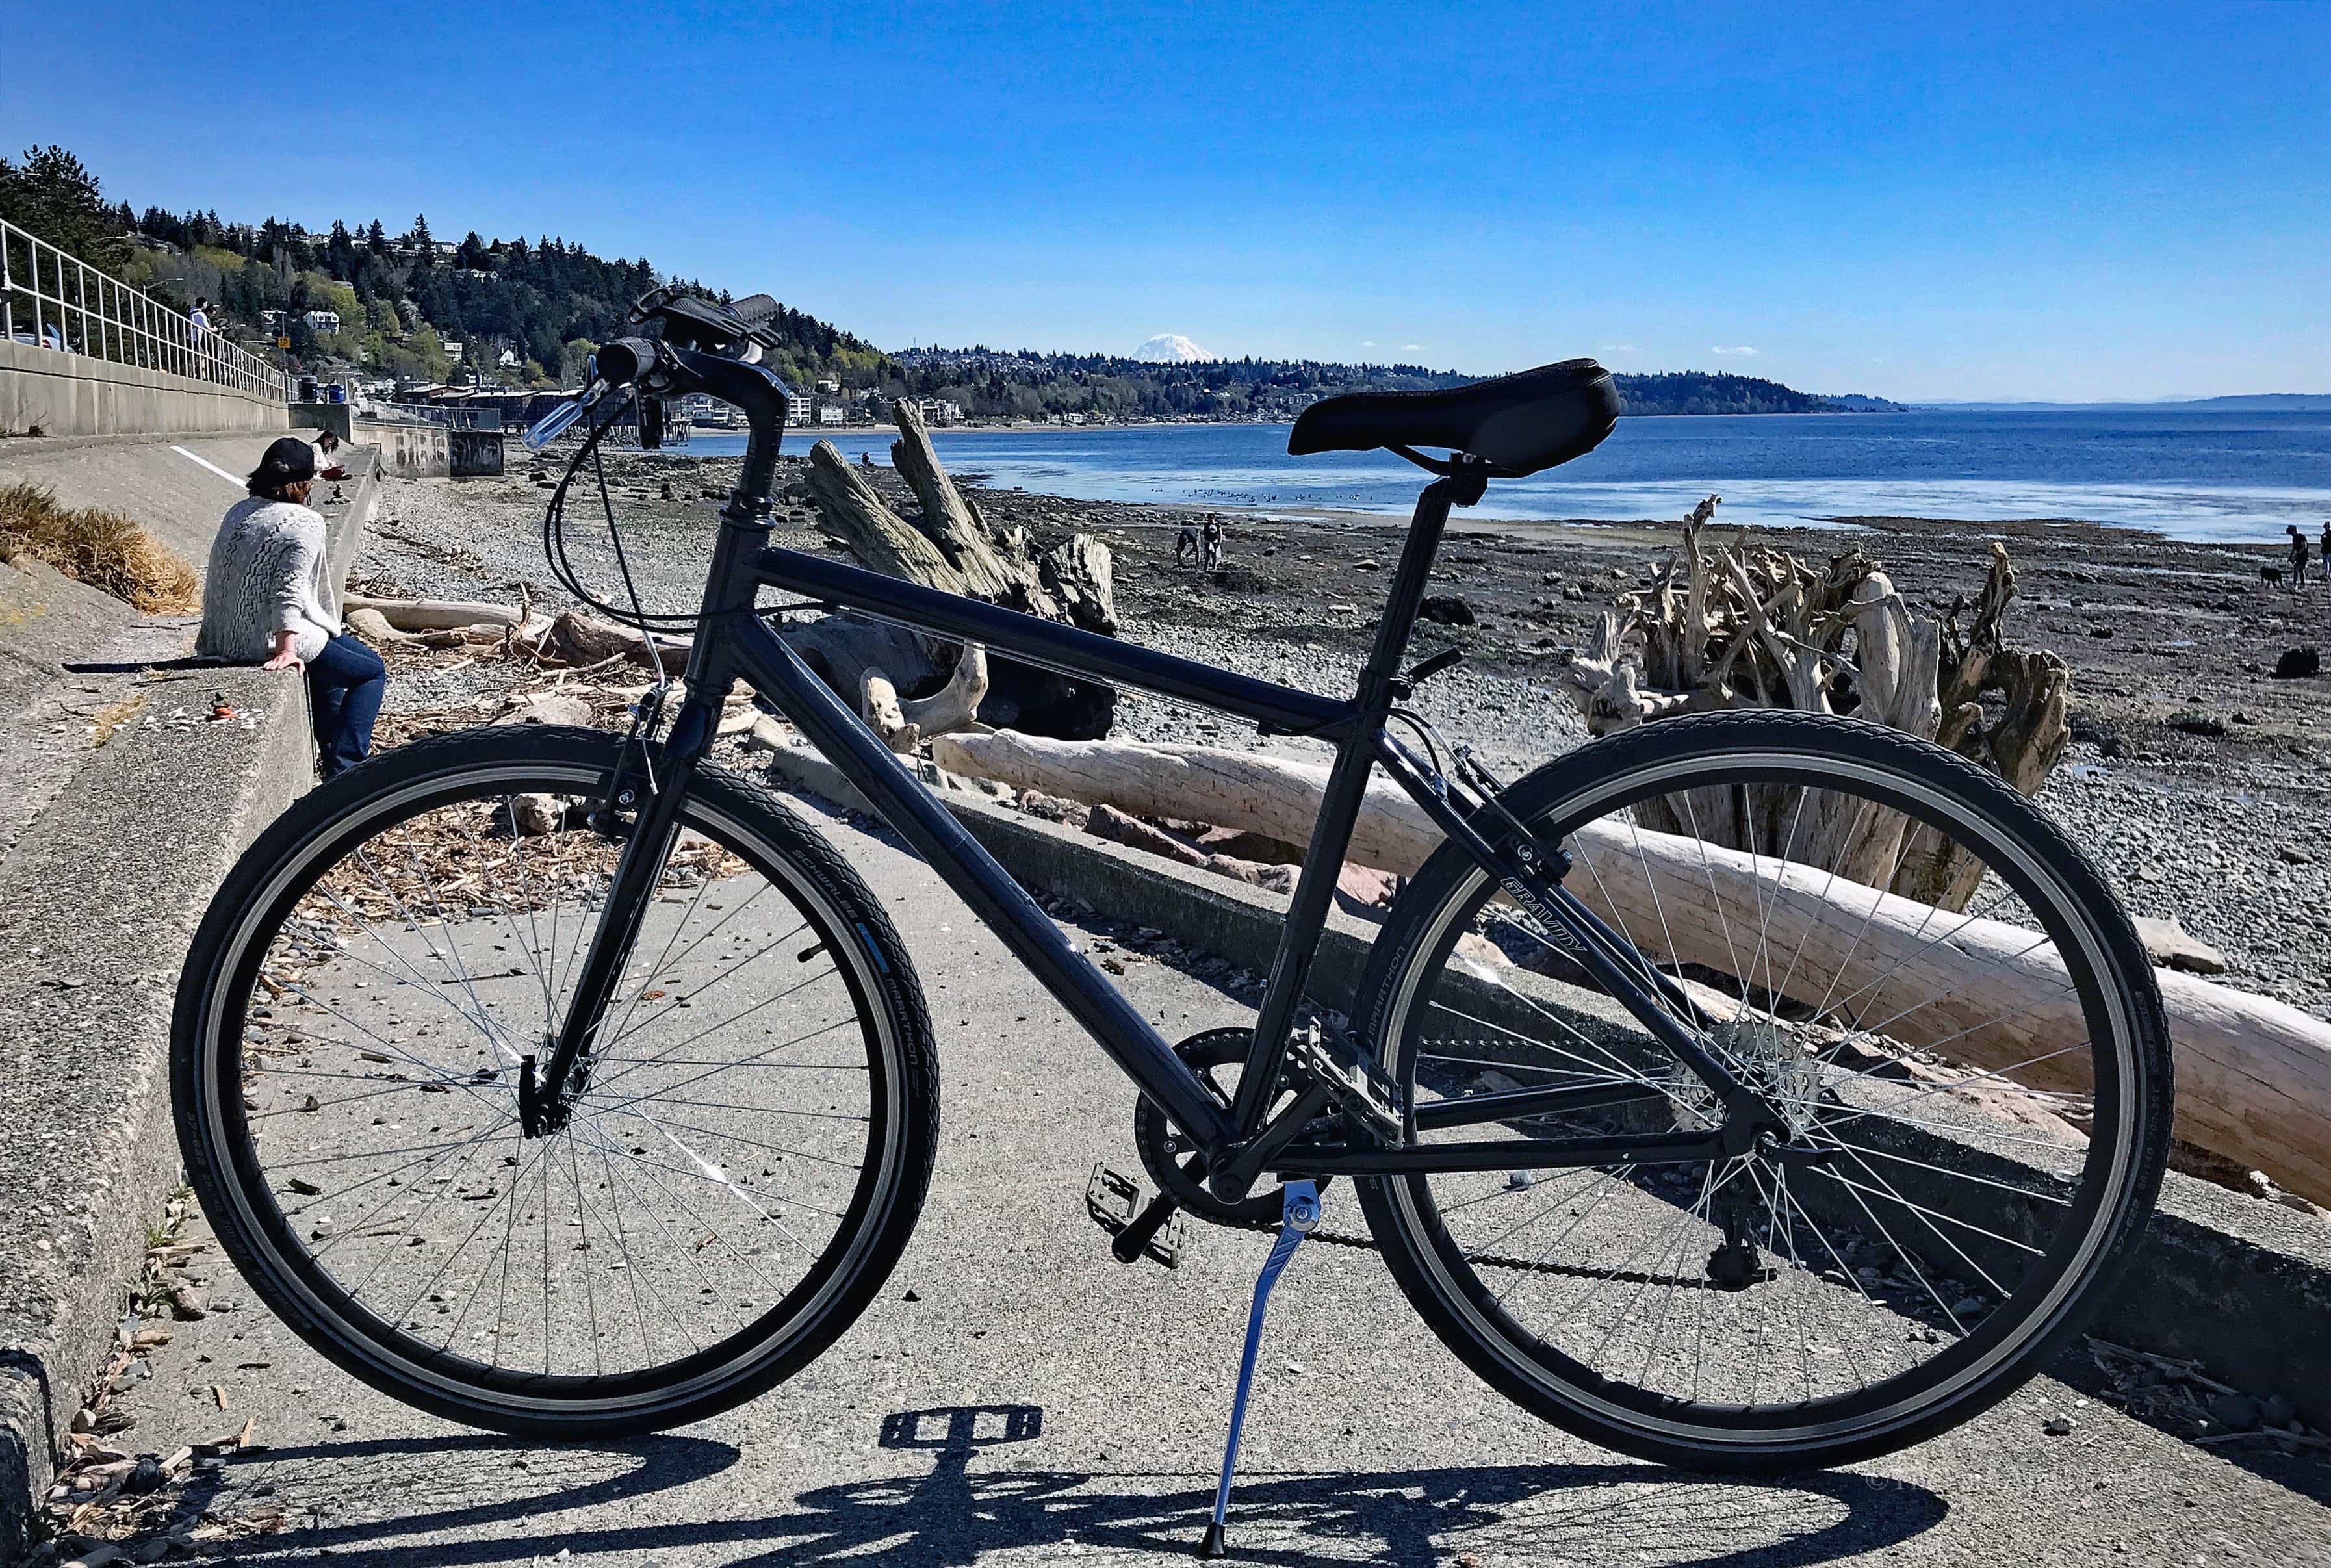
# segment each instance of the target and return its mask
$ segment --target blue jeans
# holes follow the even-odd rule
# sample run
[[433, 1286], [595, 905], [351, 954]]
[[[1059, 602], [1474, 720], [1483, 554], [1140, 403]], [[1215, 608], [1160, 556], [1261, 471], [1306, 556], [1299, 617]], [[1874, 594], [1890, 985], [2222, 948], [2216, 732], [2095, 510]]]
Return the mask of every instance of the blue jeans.
[[305, 661], [321, 776], [328, 779], [364, 760], [370, 748], [374, 727], [385, 693], [385, 668], [378, 655], [358, 639], [346, 634], [332, 637], [316, 657]]

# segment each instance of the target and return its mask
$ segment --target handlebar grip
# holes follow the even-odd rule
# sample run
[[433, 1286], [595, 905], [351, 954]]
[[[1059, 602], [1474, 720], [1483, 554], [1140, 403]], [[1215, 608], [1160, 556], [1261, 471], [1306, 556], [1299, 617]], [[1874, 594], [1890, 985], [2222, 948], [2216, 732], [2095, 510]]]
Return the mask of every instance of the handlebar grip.
[[596, 361], [599, 375], [611, 386], [620, 386], [635, 382], [656, 364], [656, 348], [651, 341], [637, 337], [619, 337], [609, 342], [597, 349]]

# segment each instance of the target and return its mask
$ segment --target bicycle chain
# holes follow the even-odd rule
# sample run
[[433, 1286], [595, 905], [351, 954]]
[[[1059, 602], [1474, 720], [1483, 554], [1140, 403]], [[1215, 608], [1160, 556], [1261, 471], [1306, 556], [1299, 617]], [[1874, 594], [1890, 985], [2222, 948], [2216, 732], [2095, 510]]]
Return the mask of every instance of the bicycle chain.
[[[1639, 1271], [1604, 1269], [1494, 1254], [1465, 1259], [1469, 1266], [1508, 1269], [1522, 1271], [1556, 1274], [1628, 1284], [1690, 1284], [1697, 1288], [1706, 1288], [1705, 1282], [1682, 1280], [1644, 1274]], [[1318, 1228], [1308, 1233], [1305, 1240], [1360, 1250], [1381, 1251], [1380, 1246], [1370, 1238]], [[1246, 1225], [1220, 1221], [1208, 1221], [1225, 1229], [1273, 1233], [1278, 1227], [1264, 1224]]]

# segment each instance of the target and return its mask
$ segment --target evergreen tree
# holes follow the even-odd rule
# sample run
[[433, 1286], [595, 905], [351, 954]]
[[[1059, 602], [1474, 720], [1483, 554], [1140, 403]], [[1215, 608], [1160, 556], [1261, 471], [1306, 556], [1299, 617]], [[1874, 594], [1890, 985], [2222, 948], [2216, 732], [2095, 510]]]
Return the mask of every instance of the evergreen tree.
[[117, 209], [103, 199], [99, 180], [77, 157], [58, 145], [26, 149], [20, 166], [0, 157], [0, 215], [49, 243], [94, 267], [115, 272], [126, 266], [131, 249]]

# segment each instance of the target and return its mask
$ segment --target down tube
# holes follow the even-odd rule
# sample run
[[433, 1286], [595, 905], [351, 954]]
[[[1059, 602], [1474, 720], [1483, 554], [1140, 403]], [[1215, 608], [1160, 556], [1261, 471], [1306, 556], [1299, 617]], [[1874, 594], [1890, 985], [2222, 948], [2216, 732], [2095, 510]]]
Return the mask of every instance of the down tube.
[[952, 815], [796, 656], [757, 619], [745, 619], [729, 640], [732, 651], [756, 688], [771, 699], [844, 774], [1119, 1065], [1178, 1125], [1210, 1148], [1227, 1136], [1227, 1123], [1198, 1079], [1175, 1054], [1172, 1047], [1084, 955], [1075, 952], [1052, 921]]

